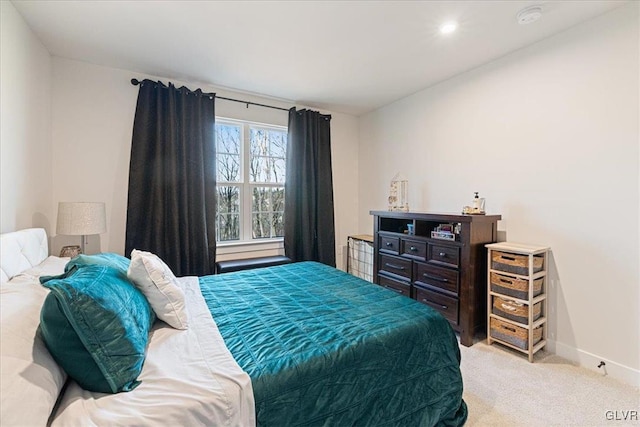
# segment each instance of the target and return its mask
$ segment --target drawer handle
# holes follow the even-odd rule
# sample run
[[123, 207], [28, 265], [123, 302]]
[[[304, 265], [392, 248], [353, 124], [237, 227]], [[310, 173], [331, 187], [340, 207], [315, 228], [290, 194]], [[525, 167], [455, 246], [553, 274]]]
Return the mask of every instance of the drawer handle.
[[501, 257], [500, 255], [500, 258], [506, 260], [511, 261], [515, 261], [516, 259], [515, 257], [511, 257], [502, 255]]
[[411, 246], [410, 249], [410, 251], [415, 252], [419, 250], [415, 247], [415, 246]]
[[502, 328], [506, 330], [510, 331], [514, 333], [516, 332], [516, 329], [512, 327], [509, 327], [502, 325]]
[[445, 252], [439, 252], [439, 256], [444, 258], [448, 256], [447, 255]]
[[439, 281], [444, 282], [448, 282], [448, 279], [429, 275], [425, 273], [423, 273], [423, 275], [425, 278]]
[[386, 242], [386, 246], [388, 247], [392, 247], [394, 245], [390, 242]]
[[444, 310], [448, 309], [448, 306], [444, 305], [437, 304], [430, 301], [423, 297], [422, 302], [437, 306]]
[[397, 293], [402, 293], [402, 291], [391, 287], [387, 285], [384, 285], [384, 288], [391, 290]]
[[406, 269], [404, 268], [406, 267], [394, 265], [393, 264], [385, 263], [385, 266], [389, 268], [400, 270], [402, 271]]
[[523, 307], [523, 304], [514, 302], [510, 303], [502, 303], [501, 306], [504, 309], [510, 311], [515, 311], [519, 308]]

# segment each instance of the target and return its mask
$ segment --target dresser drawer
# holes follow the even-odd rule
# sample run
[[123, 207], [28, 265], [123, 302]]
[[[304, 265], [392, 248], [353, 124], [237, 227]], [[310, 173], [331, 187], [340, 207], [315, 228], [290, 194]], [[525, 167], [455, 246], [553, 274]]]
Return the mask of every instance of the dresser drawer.
[[383, 287], [391, 290], [401, 294], [405, 296], [410, 297], [410, 285], [409, 283], [397, 280], [381, 275], [379, 275], [379, 285]]
[[379, 270], [379, 273], [388, 273], [404, 277], [410, 280], [411, 278], [411, 268], [412, 262], [409, 260], [387, 255], [380, 254], [380, 261], [378, 266]]
[[459, 291], [458, 282], [459, 271], [444, 268], [422, 263], [416, 262], [414, 264], [414, 281], [418, 284], [422, 284], [438, 288], [451, 293], [457, 297]]
[[388, 253], [392, 254], [397, 255], [399, 254], [400, 240], [398, 237], [394, 237], [379, 235], [379, 248], [380, 252]]
[[435, 263], [449, 266], [458, 267], [459, 265], [459, 247], [432, 243], [428, 244], [427, 257], [427, 261]]
[[418, 287], [415, 287], [416, 295], [415, 299], [437, 310], [448, 320], [455, 325], [458, 325], [458, 299], [444, 295]]
[[401, 239], [401, 253], [403, 256], [407, 256], [421, 260], [426, 260], [427, 246], [426, 242], [420, 241], [409, 240]]

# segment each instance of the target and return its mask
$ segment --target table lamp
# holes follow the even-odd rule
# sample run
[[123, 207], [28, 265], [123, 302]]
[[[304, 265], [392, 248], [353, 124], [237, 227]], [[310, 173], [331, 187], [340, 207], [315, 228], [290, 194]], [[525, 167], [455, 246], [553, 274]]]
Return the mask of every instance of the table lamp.
[[59, 202], [57, 221], [57, 234], [64, 235], [78, 235], [82, 236], [81, 245], [67, 246], [63, 247], [60, 254], [61, 257], [66, 256], [72, 257], [84, 252], [85, 246], [87, 242], [87, 236], [104, 233], [106, 232], [106, 217], [105, 204], [100, 202]]

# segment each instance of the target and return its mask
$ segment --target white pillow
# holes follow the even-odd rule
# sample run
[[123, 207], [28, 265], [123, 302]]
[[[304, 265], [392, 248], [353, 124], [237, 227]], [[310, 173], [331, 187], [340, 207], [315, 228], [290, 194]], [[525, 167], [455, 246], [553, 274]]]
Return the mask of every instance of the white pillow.
[[127, 273], [128, 277], [145, 296], [158, 318], [162, 320], [174, 328], [183, 330], [188, 328], [188, 320], [184, 293], [171, 269], [155, 254], [134, 249], [131, 254], [131, 262]]

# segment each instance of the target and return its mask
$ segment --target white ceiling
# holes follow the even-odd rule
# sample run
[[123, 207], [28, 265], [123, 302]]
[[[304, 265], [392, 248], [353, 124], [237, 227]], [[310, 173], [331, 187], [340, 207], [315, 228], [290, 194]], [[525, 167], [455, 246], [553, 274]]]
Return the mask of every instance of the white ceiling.
[[[202, 83], [264, 95], [319, 108], [358, 115], [375, 109], [554, 34], [622, 5], [627, 1], [272, 1], [12, 1], [15, 6], [52, 55], [184, 81]], [[529, 5], [542, 5], [545, 14], [540, 20], [527, 26], [516, 23], [517, 12]], [[444, 20], [458, 20], [458, 31], [448, 36], [439, 35], [438, 28]]]

